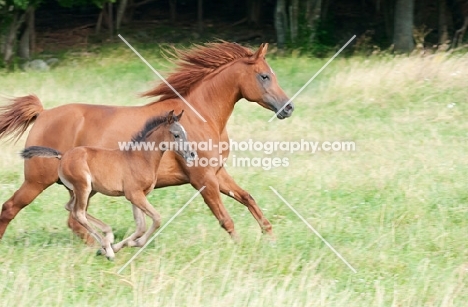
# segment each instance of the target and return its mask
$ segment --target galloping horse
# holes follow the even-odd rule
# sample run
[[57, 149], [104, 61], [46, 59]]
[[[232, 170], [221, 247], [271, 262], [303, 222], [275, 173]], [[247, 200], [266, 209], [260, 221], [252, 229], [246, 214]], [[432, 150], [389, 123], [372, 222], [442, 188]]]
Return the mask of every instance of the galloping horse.
[[[277, 113], [279, 120], [291, 116], [294, 108], [287, 96], [278, 84], [276, 76], [265, 59], [268, 45], [263, 43], [256, 52], [234, 43], [222, 42], [198, 46], [186, 51], [175, 51], [178, 59], [176, 71], [168, 76], [167, 82], [190, 103], [207, 122], [205, 123], [164, 83], [143, 94], [147, 97], [158, 97], [154, 102], [141, 106], [127, 107], [81, 104], [69, 104], [44, 110], [39, 98], [33, 95], [15, 98], [0, 109], [0, 137], [10, 136], [19, 138], [31, 123], [35, 121], [26, 141], [26, 146], [42, 146], [54, 148], [62, 153], [76, 146], [92, 146], [108, 148], [117, 148], [118, 142], [130, 139], [132, 131], [138, 131], [140, 123], [164, 111], [173, 110], [178, 113], [183, 109], [187, 110], [180, 123], [191, 132], [191, 141], [204, 142], [211, 139], [214, 144], [229, 141], [226, 125], [236, 102], [243, 98], [257, 103], [267, 109]], [[201, 193], [204, 200], [223, 228], [230, 234], [233, 239], [237, 238], [233, 222], [222, 202], [219, 191], [245, 205], [257, 221], [264, 232], [273, 236], [271, 223], [266, 219], [255, 201], [248, 192], [239, 187], [222, 165], [202, 167], [201, 165], [188, 167], [183, 159], [172, 152], [168, 152], [163, 157], [159, 171], [159, 179], [155, 188], [178, 185], [189, 183], [198, 190], [205, 186]], [[31, 159], [25, 161], [24, 175], [25, 180], [20, 188], [3, 205], [0, 217], [0, 239], [8, 225], [21, 209], [28, 205], [45, 189], [58, 181], [57, 171], [59, 163], [58, 159]], [[82, 226], [70, 214], [67, 225], [77, 234], [91, 244], [93, 240]], [[196, 152], [200, 158], [217, 159], [220, 155], [217, 147], [210, 150]], [[222, 150], [221, 157], [227, 158], [230, 150]]]
[[[151, 141], [157, 146], [155, 150], [141, 150], [122, 151], [118, 149], [108, 149], [85, 146], [76, 147], [63, 154], [52, 148], [39, 146], [33, 146], [25, 148], [20, 155], [27, 160], [35, 157], [56, 158], [61, 160], [58, 171], [60, 181], [73, 193], [71, 200], [67, 203], [66, 208], [73, 216], [101, 245], [100, 253], [106, 256], [109, 260], [113, 260], [115, 253], [125, 246], [135, 246], [142, 247], [150, 237], [160, 226], [160, 215], [147, 200], [146, 195], [152, 191], [157, 182], [159, 165], [165, 151], [173, 149], [188, 162], [193, 161], [197, 154], [191, 151], [184, 128], [179, 122], [183, 112], [176, 117], [172, 111], [165, 116], [154, 117], [147, 122], [141, 131], [132, 138], [132, 142], [140, 142]], [[96, 192], [111, 196], [124, 196], [133, 204], [133, 208], [139, 208], [152, 219], [153, 225], [146, 231], [143, 218], [135, 221], [137, 228], [135, 232], [120, 242], [111, 246], [114, 240], [114, 236], [110, 227], [103, 222], [94, 218], [90, 219], [95, 226], [106, 234], [103, 238], [90, 224], [86, 215], [89, 197]]]

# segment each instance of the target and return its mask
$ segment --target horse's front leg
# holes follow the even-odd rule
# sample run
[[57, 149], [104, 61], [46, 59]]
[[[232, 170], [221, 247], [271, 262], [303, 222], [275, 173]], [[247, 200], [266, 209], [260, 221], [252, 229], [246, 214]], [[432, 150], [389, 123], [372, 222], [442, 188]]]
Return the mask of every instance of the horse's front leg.
[[233, 179], [227, 172], [224, 167], [220, 169], [216, 175], [219, 181], [219, 190], [224, 194], [232, 198], [245, 205], [259, 224], [263, 233], [270, 235], [274, 240], [274, 237], [271, 224], [265, 216], [251, 195], [240, 187], [237, 184]]
[[[131, 240], [127, 242], [127, 245], [131, 247], [133, 246], [140, 247], [144, 246], [152, 234], [160, 227], [161, 223], [161, 217], [159, 213], [155, 209], [148, 201], [145, 194], [141, 191], [130, 191], [125, 193], [125, 197], [134, 205], [133, 210], [134, 208], [135, 219], [142, 217], [136, 215], [140, 214], [135, 212], [142, 211], [151, 218], [153, 222], [149, 228], [144, 234], [140, 236], [135, 240]], [[136, 211], [136, 208], [138, 208], [141, 210]], [[144, 215], [142, 218], [144, 219]]]
[[139, 246], [137, 241], [139, 238], [145, 234], [146, 228], [146, 222], [144, 212], [134, 205], [132, 205], [132, 209], [135, 223], [136, 224], [136, 228], [135, 232], [126, 238], [121, 241], [117, 243], [112, 245], [112, 249], [116, 252], [117, 252], [125, 246]]
[[220, 186], [218, 180], [213, 170], [208, 172], [209, 173], [201, 174], [195, 178], [191, 178], [191, 184], [195, 189], [200, 190], [204, 185], [205, 187], [201, 192], [202, 197], [212, 212], [214, 216], [218, 219], [220, 226], [225, 229], [234, 241], [238, 241], [239, 239], [237, 233], [234, 228], [234, 224], [233, 221], [222, 202], [220, 192]]

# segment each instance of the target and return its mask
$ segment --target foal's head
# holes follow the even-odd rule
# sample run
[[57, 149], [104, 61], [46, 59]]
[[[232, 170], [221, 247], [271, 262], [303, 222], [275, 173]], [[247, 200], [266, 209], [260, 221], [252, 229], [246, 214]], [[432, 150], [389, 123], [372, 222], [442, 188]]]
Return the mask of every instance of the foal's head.
[[276, 75], [272, 69], [265, 60], [265, 56], [268, 48], [268, 43], [263, 43], [255, 53], [244, 61], [245, 65], [244, 66], [245, 68], [240, 79], [240, 84], [242, 96], [248, 100], [256, 102], [265, 108], [277, 113], [278, 119], [283, 119], [291, 116], [294, 109], [293, 103], [288, 101], [290, 100], [278, 83]]
[[184, 128], [179, 121], [185, 111], [183, 111], [178, 115], [174, 115], [174, 109], [167, 114], [168, 115], [162, 116], [154, 117], [147, 121], [143, 129], [135, 135], [132, 139], [133, 142], [155, 141], [160, 151], [172, 150], [184, 158], [187, 162], [192, 161], [197, 157], [196, 151], [192, 151], [189, 141], [187, 139], [187, 134]]

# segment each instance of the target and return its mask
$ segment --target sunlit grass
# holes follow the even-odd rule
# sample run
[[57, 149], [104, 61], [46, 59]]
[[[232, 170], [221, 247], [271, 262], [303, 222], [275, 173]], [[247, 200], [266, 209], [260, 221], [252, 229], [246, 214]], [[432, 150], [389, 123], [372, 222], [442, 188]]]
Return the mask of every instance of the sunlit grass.
[[[325, 141], [350, 140], [356, 143], [355, 152], [281, 153], [274, 154], [235, 152], [236, 156], [263, 157], [287, 157], [290, 165], [266, 171], [261, 168], [228, 168], [240, 186], [250, 192], [273, 224], [278, 243], [273, 246], [265, 241], [256, 222], [245, 207], [228, 198], [223, 199], [242, 239], [240, 244], [233, 244], [199, 196], [120, 276], [116, 272], [137, 250], [126, 249], [118, 253], [114, 264], [94, 255], [96, 248], [86, 247], [67, 230], [65, 205], [68, 194], [59, 185], [49, 188], [31, 205], [24, 209], [10, 225], [0, 246], [0, 301], [7, 306], [93, 305], [172, 306], [373, 306], [464, 306], [468, 298], [468, 252], [465, 247], [468, 228], [467, 158], [468, 147], [467, 96], [468, 58], [438, 55], [426, 58], [337, 59], [297, 98], [295, 114], [289, 120], [267, 122], [272, 113], [250, 102], [239, 101], [229, 123], [230, 137], [238, 141], [247, 140]], [[57, 68], [47, 73], [14, 73], [0, 76], [0, 94], [15, 96], [36, 93], [47, 108], [71, 102], [85, 102], [97, 104], [134, 105], [147, 103], [136, 94], [148, 89], [157, 77], [129, 50], [119, 48], [111, 52], [65, 57]], [[271, 58], [269, 62], [277, 75], [283, 88], [291, 97], [326, 61], [298, 58]], [[97, 196], [93, 200], [89, 211], [112, 225], [119, 239], [134, 229], [131, 208], [125, 199]], [[3, 143], [0, 155], [0, 201], [6, 201], [22, 182], [22, 162], [17, 154], [24, 143], [24, 138], [15, 145]], [[189, 185], [156, 190], [148, 197], [166, 222], [195, 192]], [[274, 195], [268, 186], [274, 186], [357, 270], [356, 275], [343, 263]], [[149, 49], [141, 51], [156, 69], [169, 69], [167, 63]]]

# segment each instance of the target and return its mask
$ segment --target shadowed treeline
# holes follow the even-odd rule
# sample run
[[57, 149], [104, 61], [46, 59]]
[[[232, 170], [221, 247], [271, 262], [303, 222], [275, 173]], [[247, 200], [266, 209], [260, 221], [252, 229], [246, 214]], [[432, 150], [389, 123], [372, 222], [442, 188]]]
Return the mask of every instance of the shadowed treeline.
[[275, 42], [280, 49], [296, 49], [304, 53], [322, 56], [334, 51], [355, 33], [358, 37], [354, 45], [357, 52], [368, 54], [382, 49], [409, 52], [414, 49], [437, 48], [444, 50], [462, 45], [463, 37], [468, 24], [468, 2], [464, 0], [257, 0], [229, 0], [225, 1], [207, 0], [120, 0], [116, 1], [100, 0], [44, 0], [39, 2], [31, 0], [0, 0], [0, 50], [3, 66], [13, 66], [16, 58], [27, 60], [36, 57], [45, 51], [106, 42], [115, 38], [117, 33], [128, 33], [144, 43], [170, 43], [204, 41], [220, 38], [241, 43]]

